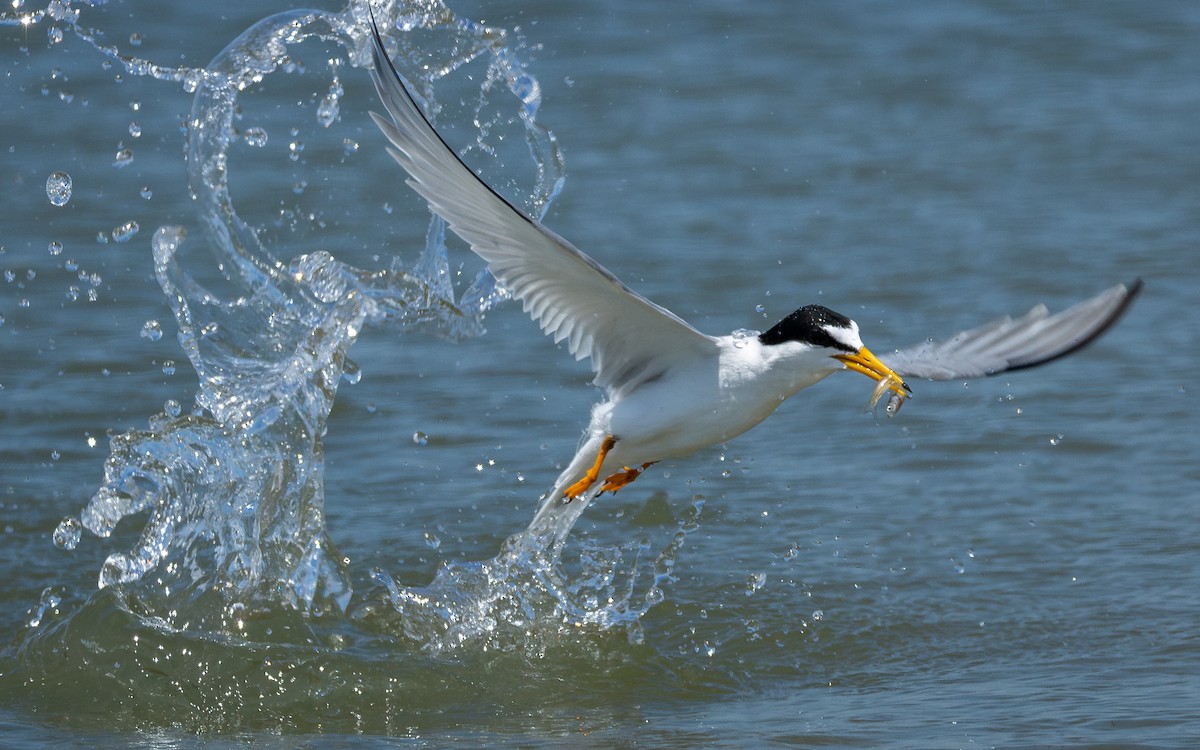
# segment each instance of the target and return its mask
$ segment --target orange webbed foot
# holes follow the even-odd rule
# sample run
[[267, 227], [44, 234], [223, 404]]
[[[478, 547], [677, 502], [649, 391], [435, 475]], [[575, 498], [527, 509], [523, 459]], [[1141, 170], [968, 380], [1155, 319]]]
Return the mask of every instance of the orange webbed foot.
[[602, 465], [608, 453], [616, 443], [616, 438], [610, 435], [606, 437], [601, 446], [593, 465], [582, 478], [568, 487], [564, 492], [564, 499], [568, 502], [577, 498], [584, 494], [597, 480]]
[[615, 493], [625, 486], [637, 479], [641, 472], [655, 462], [649, 462], [644, 464], [638, 469], [634, 469], [627, 466], [621, 471], [608, 476], [601, 488], [601, 492], [610, 492]]

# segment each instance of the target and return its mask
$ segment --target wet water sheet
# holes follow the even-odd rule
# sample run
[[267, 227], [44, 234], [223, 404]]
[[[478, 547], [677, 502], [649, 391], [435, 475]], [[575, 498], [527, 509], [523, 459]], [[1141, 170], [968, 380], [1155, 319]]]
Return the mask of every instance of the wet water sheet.
[[817, 303], [851, 314], [877, 354], [1046, 304], [1052, 311], [1139, 276], [1146, 290], [1118, 327], [1082, 351], [1042, 369], [962, 382], [911, 381], [913, 402], [878, 408], [864, 378], [835, 376], [790, 400], [762, 425], [723, 446], [652, 466], [622, 492], [544, 514], [556, 528], [529, 527], [599, 398], [587, 367], [548, 340], [410, 189], [367, 113], [382, 108], [369, 81], [368, 7], [13, 0], [0, 9], [0, 529], [0, 744], [16, 746], [402, 745], [1187, 747], [1200, 733], [1200, 659], [1195, 640], [1200, 439], [1193, 426], [1200, 187], [1199, 13], [1187, 4], [842, 6], [615, 3], [381, 3], [373, 6], [392, 56], [448, 143], [502, 195], [584, 249], [635, 289], [710, 333], [766, 328], [802, 304]]

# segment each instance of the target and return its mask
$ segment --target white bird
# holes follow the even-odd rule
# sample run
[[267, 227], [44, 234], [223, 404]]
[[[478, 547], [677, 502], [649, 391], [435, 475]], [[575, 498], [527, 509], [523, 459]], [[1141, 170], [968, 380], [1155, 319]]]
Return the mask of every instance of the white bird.
[[389, 153], [409, 174], [407, 182], [486, 263], [490, 271], [556, 343], [564, 342], [575, 359], [588, 358], [606, 399], [593, 407], [589, 426], [575, 456], [556, 481], [549, 503], [622, 488], [649, 465], [727, 441], [760, 423], [788, 397], [838, 371], [850, 368], [878, 381], [872, 403], [889, 390], [895, 407], [911, 392], [902, 378], [961, 379], [1032, 367], [1073, 352], [1098, 337], [1118, 320], [1142, 284], [1118, 285], [1053, 317], [1040, 305], [1018, 320], [1006, 318], [956, 335], [941, 343], [926, 343], [894, 352], [881, 361], [864, 346], [856, 322], [816, 304], [800, 308], [764, 333], [709, 336], [624, 285], [605, 268], [505, 199], [468, 168], [428, 122], [388, 57], [373, 21], [373, 81], [390, 119], [371, 113], [375, 122], [390, 142]]

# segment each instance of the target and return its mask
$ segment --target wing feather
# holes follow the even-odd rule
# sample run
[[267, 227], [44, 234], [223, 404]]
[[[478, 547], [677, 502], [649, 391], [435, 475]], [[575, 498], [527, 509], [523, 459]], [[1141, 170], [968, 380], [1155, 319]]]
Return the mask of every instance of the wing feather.
[[408, 183], [487, 264], [493, 275], [520, 301], [525, 310], [555, 342], [564, 342], [575, 359], [591, 358], [596, 384], [612, 392], [633, 387], [650, 368], [646, 364], [657, 359], [712, 355], [716, 340], [701, 333], [675, 315], [632, 291], [602, 266], [503, 198], [471, 171], [441, 138], [418, 107], [387, 55], [378, 30], [373, 23], [374, 84], [390, 120], [372, 112], [372, 117], [391, 145], [387, 152], [409, 173]]
[[951, 380], [993, 375], [1042, 365], [1077, 351], [1103, 334], [1120, 319], [1142, 288], [1142, 281], [1138, 279], [1128, 285], [1120, 284], [1054, 315], [1043, 305], [1038, 305], [1019, 318], [1004, 317], [937, 342], [931, 341], [900, 349], [880, 359], [902, 376], [940, 380]]

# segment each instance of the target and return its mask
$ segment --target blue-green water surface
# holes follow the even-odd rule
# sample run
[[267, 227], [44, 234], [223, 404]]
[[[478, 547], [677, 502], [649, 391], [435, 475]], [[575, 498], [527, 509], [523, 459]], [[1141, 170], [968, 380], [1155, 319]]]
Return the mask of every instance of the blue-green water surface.
[[[1192, 3], [813, 3], [453, 2], [454, 32], [413, 30], [409, 60], [458, 60], [437, 90], [446, 137], [505, 194], [534, 211], [551, 198], [545, 221], [642, 293], [711, 334], [768, 326], [800, 305], [819, 302], [854, 317], [877, 353], [1046, 304], [1053, 310], [1138, 276], [1146, 290], [1119, 326], [1085, 351], [1047, 367], [968, 383], [914, 383], [915, 397], [894, 419], [866, 410], [870, 383], [838, 375], [784, 404], [768, 422], [725, 446], [654, 467], [622, 493], [597, 500], [576, 528], [561, 580], [576, 610], [518, 596], [485, 562], [527, 522], [574, 448], [596, 393], [587, 367], [543, 337], [515, 303], [418, 320], [392, 306], [399, 272], [424, 257], [428, 219], [366, 114], [379, 107], [366, 73], [330, 33], [271, 54], [270, 71], [243, 83], [229, 129], [213, 131], [196, 119], [197, 72], [257, 21], [293, 9], [279, 3], [12, 2], [0, 31], [0, 746], [1065, 747], [1194, 747], [1200, 740], [1200, 416], [1194, 402], [1200, 356], [1200, 7]], [[274, 282], [240, 285], [228, 259], [209, 252], [204, 191], [188, 184], [197, 133], [215, 134], [235, 211], [279, 264]], [[170, 470], [173, 505], [130, 506], [107, 538], [84, 528], [108, 462], [139, 488]], [[515, 61], [539, 86], [538, 128], [523, 128], [508, 92], [485, 84], [492, 61]], [[444, 275], [460, 299], [481, 266], [451, 238]], [[220, 348], [226, 370], [197, 373], [187, 342]], [[230, 422], [195, 404], [198, 391], [228, 396]], [[53, 172], [71, 175], [71, 196], [59, 207], [46, 192]], [[163, 550], [135, 576], [128, 550]], [[181, 324], [179, 304], [225, 327]], [[414, 596], [441, 571], [441, 600]], [[539, 168], [563, 179], [560, 193], [537, 180]]]

